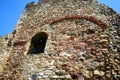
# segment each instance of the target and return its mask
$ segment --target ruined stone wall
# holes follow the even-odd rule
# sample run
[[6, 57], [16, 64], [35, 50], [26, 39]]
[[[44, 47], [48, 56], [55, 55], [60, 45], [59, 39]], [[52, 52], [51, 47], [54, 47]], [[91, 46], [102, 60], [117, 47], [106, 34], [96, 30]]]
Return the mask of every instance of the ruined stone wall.
[[4, 68], [6, 64], [6, 62], [9, 56], [12, 49], [12, 33], [9, 33], [8, 35], [1, 37], [0, 38], [0, 73], [3, 72]]
[[[34, 78], [40, 79], [40, 80], [44, 78], [49, 79], [62, 79], [64, 78], [69, 79], [73, 79], [73, 80], [82, 78], [83, 79], [89, 79], [93, 80], [100, 79], [104, 80], [111, 79], [111, 80], [118, 79], [120, 78], [120, 65], [119, 67], [120, 61], [119, 63], [120, 55], [120, 47], [119, 43], [120, 39], [119, 28], [120, 23], [119, 19], [119, 15], [110, 8], [104, 5], [98, 4], [96, 0], [52, 0], [46, 1], [48, 0], [42, 0], [36, 4], [32, 2], [26, 5], [25, 9], [18, 22], [15, 29], [12, 41], [13, 42], [12, 49], [10, 55], [6, 64], [8, 66], [4, 68], [4, 70], [1, 79], [16, 79], [21, 80], [36, 77]], [[29, 54], [29, 50], [31, 45], [31, 41], [34, 36], [38, 33], [40, 33], [41, 32], [45, 32], [48, 36], [47, 42], [45, 48], [44, 53], [36, 54]]]

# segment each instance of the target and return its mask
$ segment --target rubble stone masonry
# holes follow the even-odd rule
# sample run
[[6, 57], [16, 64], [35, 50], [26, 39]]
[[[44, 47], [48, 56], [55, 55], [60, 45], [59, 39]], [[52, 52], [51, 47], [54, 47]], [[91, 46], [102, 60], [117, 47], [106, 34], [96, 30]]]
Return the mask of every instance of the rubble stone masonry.
[[27, 4], [15, 28], [14, 32], [0, 38], [0, 80], [120, 80], [120, 14], [118, 14], [112, 9], [102, 4], [98, 4], [98, 0], [40, 0], [37, 4], [33, 2]]

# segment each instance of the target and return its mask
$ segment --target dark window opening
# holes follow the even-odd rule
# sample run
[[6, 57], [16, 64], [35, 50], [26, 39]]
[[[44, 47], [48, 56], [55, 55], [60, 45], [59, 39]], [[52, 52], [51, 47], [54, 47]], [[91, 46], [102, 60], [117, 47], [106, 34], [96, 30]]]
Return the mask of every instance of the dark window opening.
[[41, 32], [37, 34], [32, 38], [30, 48], [28, 53], [33, 54], [44, 53], [44, 51], [46, 43], [48, 36], [45, 32]]

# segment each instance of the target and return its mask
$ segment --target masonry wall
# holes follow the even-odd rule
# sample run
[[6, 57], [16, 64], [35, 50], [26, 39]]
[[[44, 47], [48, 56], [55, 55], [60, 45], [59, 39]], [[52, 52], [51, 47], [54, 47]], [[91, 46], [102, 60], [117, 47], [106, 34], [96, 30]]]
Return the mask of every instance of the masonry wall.
[[[97, 3], [97, 1], [89, 1], [82, 0], [84, 1], [66, 0], [61, 1], [53, 0], [47, 2], [44, 0], [36, 4], [34, 2], [27, 4], [25, 9], [18, 22], [15, 29], [13, 38], [12, 43], [13, 41], [13, 46], [11, 52], [11, 53], [8, 59], [7, 67], [5, 67], [3, 74], [3, 78], [10, 79], [8, 78], [15, 79], [27, 79], [32, 77], [35, 75], [37, 79], [46, 78], [50, 78], [48, 79], [57, 78], [76, 79], [80, 78], [89, 79], [95, 79], [100, 78], [104, 80], [109, 79], [113, 80], [115, 79], [119, 79], [120, 73], [119, 58], [120, 60], [119, 49], [120, 51], [119, 38], [119, 15], [110, 8], [106, 7], [105, 5], [101, 5]], [[37, 54], [29, 54], [28, 52], [30, 48], [32, 38], [38, 33], [41, 33], [39, 32], [44, 32], [49, 35], [48, 36], [47, 42], [45, 48], [44, 53]]]

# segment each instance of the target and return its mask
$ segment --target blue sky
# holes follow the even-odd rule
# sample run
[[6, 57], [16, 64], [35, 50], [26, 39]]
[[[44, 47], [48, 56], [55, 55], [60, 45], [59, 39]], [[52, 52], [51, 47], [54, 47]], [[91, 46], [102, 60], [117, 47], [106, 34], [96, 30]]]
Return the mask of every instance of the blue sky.
[[[16, 24], [19, 18], [23, 11], [25, 6], [26, 6], [26, 4], [33, 1], [38, 2], [38, 0], [1, 0], [0, 3], [0, 36], [2, 36], [8, 34], [8, 33], [13, 31]], [[110, 7], [112, 8], [119, 13], [120, 13], [120, 1], [118, 0], [99, 0], [99, 3], [101, 3], [105, 4]]]

